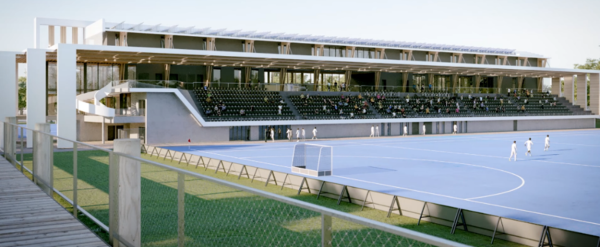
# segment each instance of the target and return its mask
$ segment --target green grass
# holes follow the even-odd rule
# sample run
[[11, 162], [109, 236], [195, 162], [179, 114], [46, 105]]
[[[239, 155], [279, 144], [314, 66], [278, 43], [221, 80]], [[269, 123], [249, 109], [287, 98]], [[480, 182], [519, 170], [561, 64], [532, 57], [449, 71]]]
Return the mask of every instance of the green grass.
[[[315, 246], [320, 244], [321, 214], [256, 196], [245, 192], [192, 177], [186, 175], [185, 218], [186, 245], [219, 246]], [[244, 178], [237, 180], [237, 176], [226, 176], [223, 172], [205, 171], [201, 168], [160, 159], [142, 153], [142, 158], [242, 185], [382, 222], [474, 246], [490, 246], [490, 237], [459, 230], [452, 236], [449, 227], [427, 222], [423, 222], [417, 227], [417, 219], [395, 215], [387, 219], [386, 212], [369, 208], [362, 211], [359, 205], [344, 202], [337, 206], [337, 200], [322, 197], [318, 201], [315, 195], [304, 192], [297, 196], [297, 190], [270, 185], [264, 188], [264, 182], [251, 183], [250, 179]], [[141, 190], [142, 194], [142, 243], [146, 246], [177, 246], [177, 173], [147, 164], [142, 164]], [[108, 153], [100, 151], [79, 151], [78, 156], [78, 201], [80, 206], [108, 226]], [[403, 241], [398, 246], [408, 246], [413, 242], [385, 233], [333, 218], [334, 245], [343, 246], [356, 246], [360, 244], [368, 246], [396, 246], [398, 242]], [[54, 186], [66, 196], [72, 199], [72, 165], [73, 161], [72, 152], [56, 152], [54, 156]], [[81, 213], [78, 218], [103, 239], [108, 242], [108, 234]], [[523, 246], [512, 242], [496, 240], [494, 246]], [[54, 198], [68, 210], [72, 210], [71, 206], [56, 194]], [[26, 166], [31, 169], [31, 154], [26, 154], [23, 159]]]

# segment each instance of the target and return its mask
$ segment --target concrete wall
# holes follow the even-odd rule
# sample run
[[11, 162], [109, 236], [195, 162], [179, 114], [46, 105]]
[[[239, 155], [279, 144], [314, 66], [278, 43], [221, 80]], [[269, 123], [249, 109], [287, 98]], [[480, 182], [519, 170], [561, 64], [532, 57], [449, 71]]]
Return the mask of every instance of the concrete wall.
[[400, 58], [400, 50], [386, 49], [385, 52], [387, 59], [399, 60]]
[[147, 47], [160, 48], [161, 46], [161, 35], [146, 34], [132, 33], [128, 33], [127, 41], [128, 45], [128, 46], [139, 47]]
[[426, 54], [428, 54], [424, 51], [413, 51], [413, 55], [415, 60], [418, 61], [426, 61]]
[[311, 50], [313, 46], [309, 44], [304, 44], [292, 43], [291, 46], [292, 54], [297, 55], [312, 55]]
[[[469, 121], [468, 124], [468, 131], [469, 133], [492, 132], [498, 132], [513, 131], [513, 123], [515, 123], [511, 120], [507, 120], [505, 121], [481, 121], [477, 122]], [[447, 133], [451, 133], [453, 131], [451, 131]]]
[[173, 39], [173, 43], [175, 48], [178, 49], [187, 49], [200, 50], [204, 50], [204, 39], [199, 37], [179, 36], [174, 36]]
[[[571, 129], [576, 129], [595, 128], [595, 119], [556, 119], [554, 120], [518, 120], [517, 125], [517, 131], [543, 130], [548, 130]], [[468, 127], [471, 128], [471, 126]]]
[[278, 50], [278, 44], [279, 43], [275, 42], [255, 41], [254, 44], [255, 49], [257, 53], [272, 53], [276, 54], [279, 53]]
[[383, 80], [386, 80], [386, 86], [402, 86], [402, 74], [400, 73], [392, 73], [382, 72], [381, 74], [381, 78], [380, 87], [384, 87]]
[[189, 138], [193, 143], [208, 142], [220, 142], [229, 141], [229, 127], [200, 127], [199, 125], [182, 103], [174, 94], [168, 93], [147, 93], [146, 130], [146, 139], [148, 145], [186, 143]]
[[242, 52], [243, 50], [243, 41], [241, 40], [227, 39], [216, 39], [216, 49], [219, 51], [225, 51]]
[[[77, 126], [77, 140], [80, 141], [86, 142], [87, 141], [100, 141], [102, 136], [102, 124], [100, 123], [92, 123], [84, 122], [83, 117], [83, 115], [78, 115]], [[106, 132], [106, 129], [104, 132], [106, 136]]]
[[443, 62], [447, 62], [449, 63], [450, 61], [451, 53], [445, 53], [441, 52], [437, 54], [439, 54], [439, 59]]
[[370, 134], [371, 126], [380, 124], [348, 124], [346, 125], [291, 125], [292, 130], [296, 130], [298, 128], [307, 130], [307, 138], [310, 136], [312, 139], [312, 128], [317, 127], [318, 132], [316, 137], [323, 138], [329, 138], [352, 137], [368, 137]]

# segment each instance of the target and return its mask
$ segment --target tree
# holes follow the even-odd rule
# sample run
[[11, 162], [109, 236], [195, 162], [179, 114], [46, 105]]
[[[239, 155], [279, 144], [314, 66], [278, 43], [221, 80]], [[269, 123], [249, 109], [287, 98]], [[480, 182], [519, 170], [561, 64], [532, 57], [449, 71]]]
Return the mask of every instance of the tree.
[[25, 77], [19, 77], [18, 80], [18, 108], [20, 112], [20, 115], [23, 115], [23, 109], [26, 108], [27, 104], [26, 103], [26, 85], [27, 78]]
[[[600, 70], [600, 59], [586, 59], [586, 63], [584, 64], [574, 64], [574, 68], [576, 69], [591, 70]], [[588, 91], [587, 99], [587, 103], [589, 107], [590, 101], [590, 86], [588, 82], [587, 87], [587, 93]], [[575, 95], [576, 93], [577, 92], [575, 88]], [[576, 88], [576, 83], [575, 86]]]

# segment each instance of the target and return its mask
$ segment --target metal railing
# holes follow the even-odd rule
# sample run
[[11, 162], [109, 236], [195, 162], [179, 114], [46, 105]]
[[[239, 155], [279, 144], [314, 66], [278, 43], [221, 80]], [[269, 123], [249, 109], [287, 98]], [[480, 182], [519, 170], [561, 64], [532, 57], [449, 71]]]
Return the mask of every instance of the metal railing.
[[[205, 88], [210, 89], [249, 89], [269, 91], [311, 91], [334, 92], [395, 92], [418, 93], [446, 93], [469, 94], [507, 94], [506, 89], [499, 89], [495, 87], [469, 87], [455, 86], [457, 87], [435, 85], [430, 89], [428, 85], [418, 86], [414, 85], [408, 86], [385, 86], [381, 85], [377, 87], [373, 85], [351, 85], [347, 86], [342, 84], [328, 83], [310, 83], [304, 84], [288, 83], [282, 84], [278, 83], [234, 82], [209, 82], [211, 83], [199, 82], [166, 81], [162, 80], [124, 80], [110, 82], [115, 86], [128, 82], [128, 88], [175, 88], [188, 90]], [[542, 93], [535, 89], [526, 89], [531, 93]], [[520, 95], [525, 94], [522, 89], [516, 91]], [[511, 89], [511, 95], [513, 94], [516, 89]]]
[[[144, 159], [130, 154], [121, 153], [20, 126], [4, 121], [4, 157], [24, 172], [29, 172], [36, 183], [42, 181], [33, 165], [53, 165], [53, 175], [49, 183], [42, 183], [67, 202], [72, 207], [75, 218], [79, 211], [108, 233], [114, 246], [119, 243], [127, 246], [137, 246], [147, 244], [159, 245], [258, 246], [353, 246], [357, 245], [388, 246], [466, 246], [451, 241], [286, 197]], [[119, 178], [123, 175], [120, 164], [134, 161], [140, 164], [140, 220], [141, 242], [129, 242], [127, 232], [122, 232], [121, 224], [132, 224], [119, 213], [119, 197], [123, 187], [129, 186]], [[43, 160], [34, 154], [29, 164], [29, 158], [24, 160], [23, 131], [30, 131], [34, 136], [34, 150], [42, 153], [45, 147], [52, 155], [50, 160]], [[43, 140], [60, 140], [73, 143], [73, 152], [55, 152], [53, 145], [43, 146]], [[17, 158], [17, 147], [20, 147], [20, 158]]]

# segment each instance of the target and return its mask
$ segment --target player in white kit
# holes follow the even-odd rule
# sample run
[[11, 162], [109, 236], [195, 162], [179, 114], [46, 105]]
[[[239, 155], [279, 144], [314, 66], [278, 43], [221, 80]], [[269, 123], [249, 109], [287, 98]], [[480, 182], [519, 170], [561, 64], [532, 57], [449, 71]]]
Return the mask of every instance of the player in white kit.
[[305, 130], [306, 129], [302, 128], [302, 138], [304, 142], [305, 140]]
[[547, 135], [547, 137], [545, 139], [545, 144], [544, 151], [547, 151], [548, 150], [550, 146], [550, 142], [549, 135]]
[[423, 135], [427, 134], [426, 133], [426, 125], [423, 124]]
[[371, 128], [371, 133], [369, 137], [374, 137], [374, 132], [375, 132], [373, 124]]
[[527, 156], [529, 153], [530, 157], [532, 155], [531, 152], [531, 146], [533, 145], [533, 141], [532, 143], [531, 138], [528, 138], [530, 139], [525, 142], [525, 146], [527, 147], [527, 151], [525, 155]]
[[457, 134], [457, 126], [455, 123], [453, 126], [453, 134]]
[[517, 159], [517, 148], [516, 141], [514, 141], [511, 147], [511, 154], [509, 158], [509, 162], [514, 155], [514, 161], [518, 160]]
[[407, 125], [404, 125], [403, 130], [403, 136], [407, 136]]
[[274, 142], [274, 130], [275, 129], [271, 128], [271, 133], [270, 131], [271, 135], [272, 142]]
[[375, 136], [379, 137], [380, 135], [379, 126], [375, 126]]
[[317, 128], [315, 127], [312, 132], [313, 134], [312, 140], [313, 139], [317, 139]]
[[297, 142], [299, 142], [300, 136], [300, 129], [298, 128], [296, 132]]
[[289, 127], [286, 132], [288, 140], [291, 141], [292, 137], [292, 131]]

